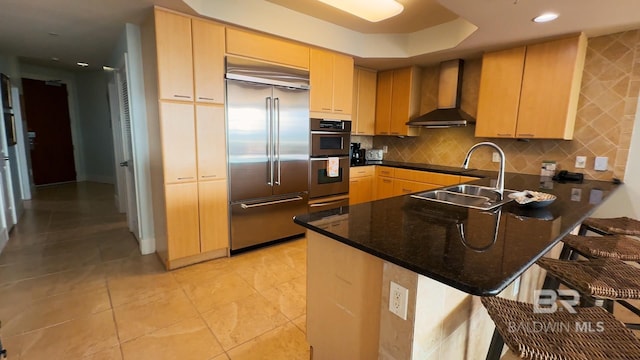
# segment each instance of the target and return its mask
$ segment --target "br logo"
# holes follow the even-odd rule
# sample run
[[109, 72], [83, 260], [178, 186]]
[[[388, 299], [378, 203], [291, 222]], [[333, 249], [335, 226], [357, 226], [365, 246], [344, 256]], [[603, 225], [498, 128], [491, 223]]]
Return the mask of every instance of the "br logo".
[[576, 314], [575, 306], [579, 305], [580, 296], [578, 292], [574, 290], [566, 289], [550, 290], [552, 289], [543, 289], [539, 290], [534, 290], [534, 296], [533, 309], [534, 313], [555, 313], [558, 309], [558, 305], [562, 306], [562, 308], [572, 314]]

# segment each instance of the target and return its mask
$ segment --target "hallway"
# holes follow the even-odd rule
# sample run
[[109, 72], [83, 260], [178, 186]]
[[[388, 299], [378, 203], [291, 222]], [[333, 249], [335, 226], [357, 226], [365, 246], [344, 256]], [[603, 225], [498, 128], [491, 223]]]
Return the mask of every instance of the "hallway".
[[309, 348], [305, 340], [306, 306], [306, 241], [301, 239], [230, 258], [220, 259], [169, 272], [165, 271], [155, 254], [143, 256], [139, 254], [137, 242], [127, 228], [126, 217], [115, 210], [112, 185], [86, 182], [38, 188], [32, 200], [25, 203], [25, 212], [10, 234], [9, 242], [0, 256], [0, 301], [1, 339], [11, 359], [154, 359], [203, 359], [207, 360], [280, 359], [309, 359]]

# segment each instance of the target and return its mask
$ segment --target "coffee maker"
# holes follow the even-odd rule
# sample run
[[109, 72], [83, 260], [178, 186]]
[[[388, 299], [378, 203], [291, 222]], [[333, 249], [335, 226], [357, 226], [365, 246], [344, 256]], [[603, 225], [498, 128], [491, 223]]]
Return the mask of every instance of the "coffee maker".
[[361, 149], [361, 144], [359, 143], [351, 143], [350, 148], [350, 153], [351, 165], [359, 165], [364, 164], [366, 160], [365, 157], [366, 150], [365, 149]]

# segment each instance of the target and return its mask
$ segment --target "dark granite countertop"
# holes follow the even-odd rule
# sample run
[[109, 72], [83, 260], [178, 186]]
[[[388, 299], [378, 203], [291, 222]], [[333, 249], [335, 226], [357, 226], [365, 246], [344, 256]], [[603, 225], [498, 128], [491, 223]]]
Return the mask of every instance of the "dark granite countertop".
[[[610, 182], [585, 180], [582, 184], [546, 182], [544, 186], [549, 188], [541, 189], [540, 176], [507, 173], [505, 177], [505, 188], [517, 190], [529, 189], [551, 193], [558, 197], [556, 201], [547, 207], [538, 209], [524, 208], [513, 201], [491, 212], [443, 204], [417, 199], [407, 195], [315, 213], [299, 215], [293, 219], [296, 223], [328, 237], [468, 293], [476, 295], [487, 296], [498, 294], [556, 244], [564, 236], [591, 214], [601, 202], [607, 199], [613, 191], [621, 186]], [[472, 182], [486, 186], [494, 177], [481, 179]], [[326, 226], [337, 221], [342, 222], [342, 226]]]

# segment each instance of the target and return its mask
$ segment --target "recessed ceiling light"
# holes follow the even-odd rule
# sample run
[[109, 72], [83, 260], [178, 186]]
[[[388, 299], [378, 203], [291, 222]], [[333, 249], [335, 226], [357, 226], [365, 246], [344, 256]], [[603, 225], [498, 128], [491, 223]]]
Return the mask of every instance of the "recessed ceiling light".
[[51, 60], [54, 61], [58, 61], [61, 60], [57, 57], [51, 57]]
[[554, 20], [558, 18], [559, 15], [558, 14], [549, 12], [550, 13], [544, 13], [532, 19], [533, 22], [540, 23], [549, 22]]
[[321, 2], [364, 19], [371, 22], [377, 22], [400, 14], [404, 9], [403, 5], [393, 0], [318, 0]]
[[53, 36], [58, 36], [61, 34], [54, 32], [48, 32], [48, 35]]
[[88, 63], [82, 62], [77, 62], [77, 65], [83, 67], [88, 67], [89, 65]]
[[104, 71], [115, 71], [116, 69], [112, 67], [108, 66], [104, 66], [102, 67]]

